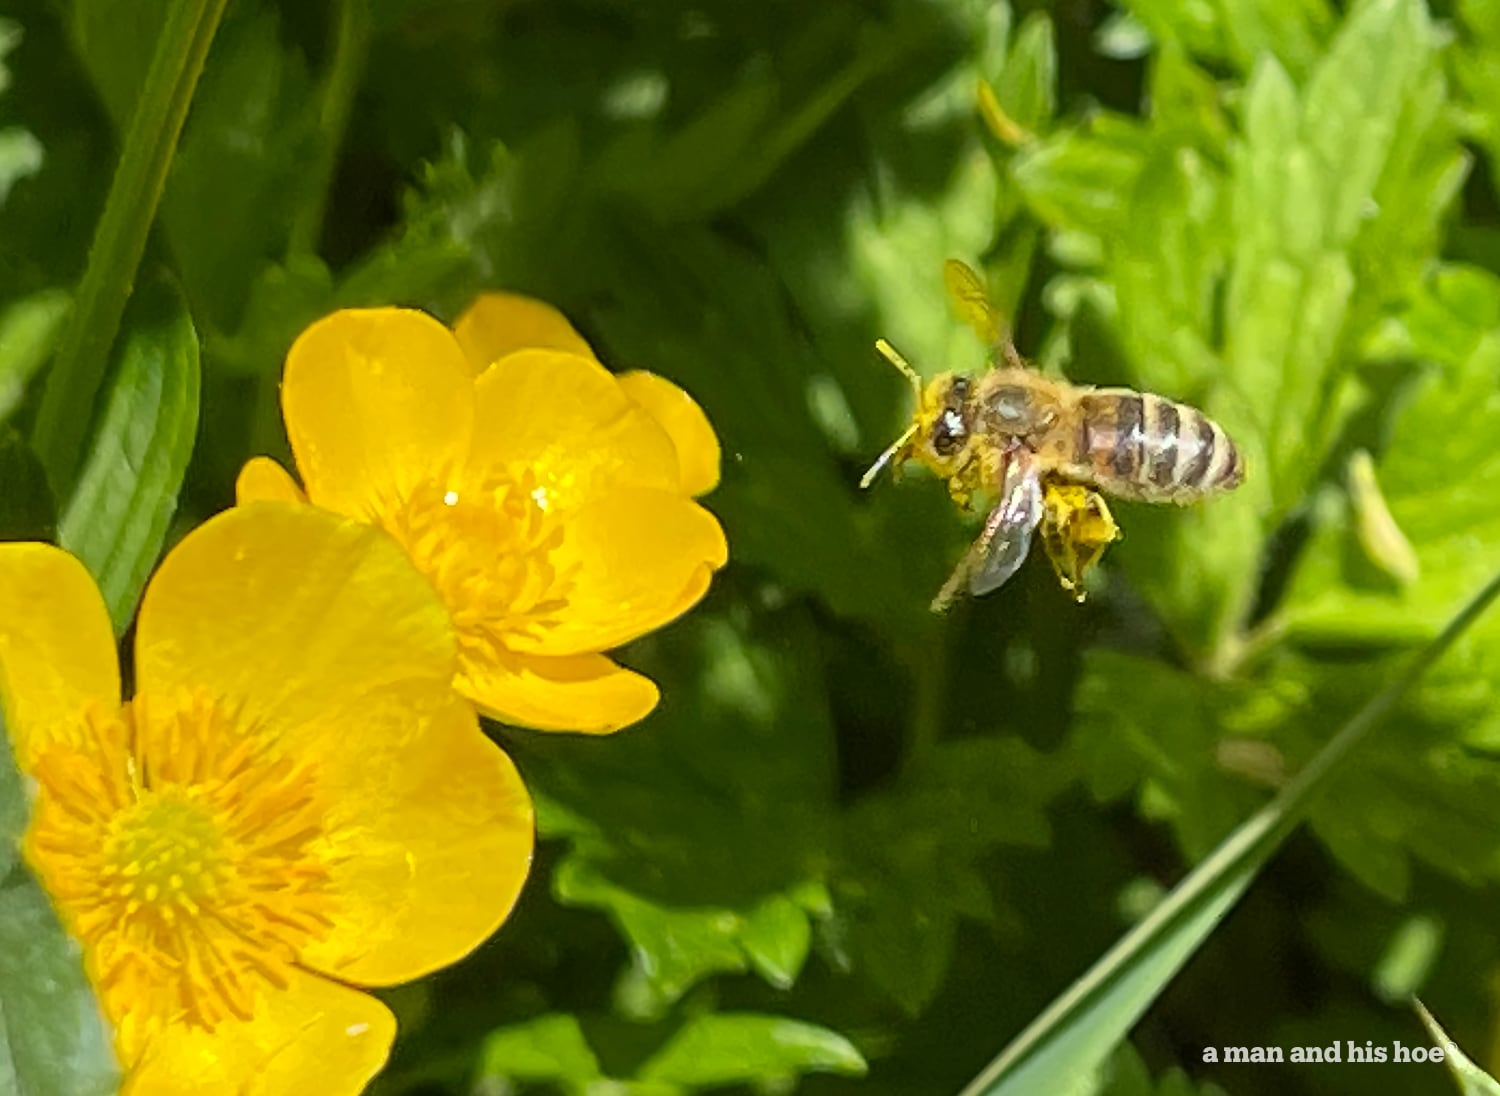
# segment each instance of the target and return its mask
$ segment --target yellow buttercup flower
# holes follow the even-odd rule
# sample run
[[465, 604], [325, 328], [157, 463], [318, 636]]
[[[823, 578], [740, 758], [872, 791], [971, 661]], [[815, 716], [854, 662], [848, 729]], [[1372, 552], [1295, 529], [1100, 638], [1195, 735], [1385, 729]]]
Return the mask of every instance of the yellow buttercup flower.
[[18, 764], [34, 781], [35, 802], [23, 852], [84, 952], [133, 1094], [358, 1093], [385, 1061], [396, 1023], [384, 1004], [353, 987], [401, 983], [456, 961], [489, 936], [509, 914], [527, 873], [533, 846], [532, 806], [512, 763], [480, 731], [471, 706], [451, 690], [457, 647], [446, 611], [394, 544], [371, 528], [310, 507], [263, 503], [220, 514], [187, 536], [166, 558], [143, 598], [135, 642], [135, 696], [123, 702], [109, 615], [84, 566], [59, 549], [39, 544], [0, 544], [0, 688]]
[[644, 717], [659, 700], [654, 682], [619, 666], [602, 653], [664, 625], [699, 601], [728, 552], [717, 519], [692, 499], [718, 483], [719, 444], [703, 412], [680, 388], [651, 373], [610, 374], [556, 309], [528, 298], [490, 293], [471, 306], [451, 331], [422, 312], [395, 308], [341, 311], [315, 323], [294, 342], [286, 363], [281, 396], [287, 431], [306, 495], [276, 463], [259, 457], [245, 465], [236, 487], [240, 501], [297, 498], [382, 527], [399, 542], [448, 607], [461, 650], [454, 686], [487, 714], [513, 724], [551, 730], [610, 732]]

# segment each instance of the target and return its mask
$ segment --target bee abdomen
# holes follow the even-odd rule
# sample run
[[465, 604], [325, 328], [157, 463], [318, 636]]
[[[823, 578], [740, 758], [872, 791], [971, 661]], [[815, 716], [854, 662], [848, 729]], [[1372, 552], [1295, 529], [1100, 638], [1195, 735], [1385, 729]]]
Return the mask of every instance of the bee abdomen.
[[1238, 486], [1243, 477], [1242, 455], [1222, 427], [1194, 408], [1152, 394], [1121, 390], [1098, 390], [1081, 397], [1080, 442], [1083, 457], [1097, 486], [1120, 497], [1149, 501], [1188, 503]]

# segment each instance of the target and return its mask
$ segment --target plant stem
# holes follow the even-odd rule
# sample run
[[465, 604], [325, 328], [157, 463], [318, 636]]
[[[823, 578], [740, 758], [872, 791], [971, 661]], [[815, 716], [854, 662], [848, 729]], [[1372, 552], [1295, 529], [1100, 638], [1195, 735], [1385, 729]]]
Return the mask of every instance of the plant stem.
[[79, 285], [72, 322], [66, 327], [43, 391], [32, 440], [59, 501], [66, 499], [80, 460], [85, 430], [91, 418], [107, 363], [160, 200], [184, 121], [227, 0], [179, 0], [170, 7], [124, 141], [121, 155], [90, 250], [87, 265]]

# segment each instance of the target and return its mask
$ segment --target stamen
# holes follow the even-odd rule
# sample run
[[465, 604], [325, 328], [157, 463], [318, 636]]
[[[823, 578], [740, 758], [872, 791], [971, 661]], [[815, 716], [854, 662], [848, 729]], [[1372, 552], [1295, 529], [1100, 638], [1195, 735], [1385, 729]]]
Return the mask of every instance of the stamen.
[[517, 477], [494, 476], [477, 483], [458, 483], [453, 476], [431, 479], [395, 498], [377, 499], [370, 507], [371, 516], [399, 541], [448, 607], [458, 636], [461, 670], [489, 670], [508, 659], [511, 641], [518, 637], [536, 638], [546, 633], [566, 610], [573, 576], [558, 569], [555, 557], [563, 542], [564, 528], [550, 508], [550, 495], [529, 471]]
[[329, 863], [322, 851], [326, 813], [313, 767], [280, 754], [273, 738], [205, 695], [139, 697], [116, 712], [91, 708], [79, 729], [44, 750], [34, 770], [41, 791], [27, 840], [27, 854], [83, 946], [107, 1011], [119, 1030], [123, 1055], [163, 1024], [180, 1023], [210, 1029], [227, 1018], [250, 1016], [263, 986], [285, 986], [288, 968], [307, 945], [324, 935], [335, 911]]

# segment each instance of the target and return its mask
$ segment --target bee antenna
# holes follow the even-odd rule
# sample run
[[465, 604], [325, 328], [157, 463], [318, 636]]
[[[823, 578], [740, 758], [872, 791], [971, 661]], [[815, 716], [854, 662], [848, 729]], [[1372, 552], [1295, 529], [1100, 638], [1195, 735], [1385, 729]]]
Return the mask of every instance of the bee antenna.
[[885, 339], [881, 338], [876, 340], [876, 348], [887, 361], [906, 377], [910, 384], [915, 397], [920, 402], [922, 387], [921, 378], [901, 354], [889, 343]]
[[915, 435], [919, 426], [914, 422], [883, 452], [861, 478], [859, 485], [861, 489], [867, 489], [879, 474], [906, 446]]
[[[877, 459], [861, 478], [860, 489], [867, 489], [881, 471], [897, 457], [919, 430], [918, 424], [915, 420]], [[919, 375], [899, 352], [882, 337], [876, 341], [876, 347], [880, 354], [906, 378], [911, 386], [916, 405], [920, 409], [922, 390], [922, 382]]]

